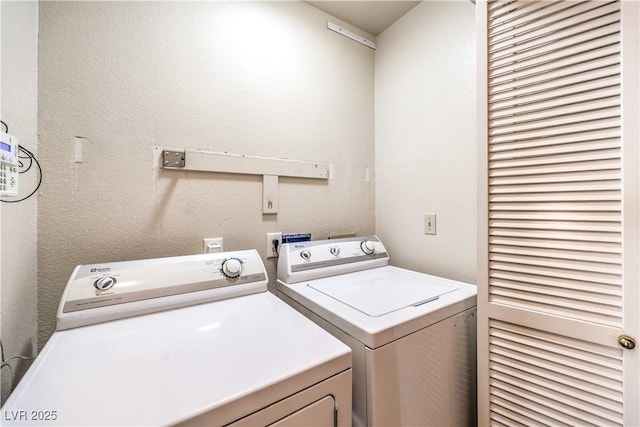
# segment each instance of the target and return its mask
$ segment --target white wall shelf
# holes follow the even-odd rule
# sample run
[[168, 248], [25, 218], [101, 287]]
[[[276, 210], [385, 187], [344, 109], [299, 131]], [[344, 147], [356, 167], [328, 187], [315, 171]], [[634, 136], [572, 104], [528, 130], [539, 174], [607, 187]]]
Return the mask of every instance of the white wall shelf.
[[326, 163], [311, 161], [287, 159], [271, 157], [254, 156], [224, 152], [218, 152], [186, 149], [182, 150], [175, 150], [165, 149], [162, 153], [162, 168], [170, 170], [190, 171], [263, 175], [263, 214], [276, 214], [278, 209], [277, 183], [280, 176], [328, 180], [330, 164]]

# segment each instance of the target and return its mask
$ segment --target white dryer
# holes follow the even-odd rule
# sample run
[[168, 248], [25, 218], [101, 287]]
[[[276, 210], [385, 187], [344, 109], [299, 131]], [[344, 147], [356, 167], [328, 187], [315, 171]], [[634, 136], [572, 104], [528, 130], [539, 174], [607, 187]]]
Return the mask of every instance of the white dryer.
[[349, 348], [267, 291], [267, 274], [256, 250], [212, 254], [77, 266], [68, 282], [58, 310], [57, 329], [2, 408], [2, 425], [126, 426], [191, 425], [221, 426], [226, 425], [351, 425], [351, 357]]
[[286, 244], [281, 248], [278, 266], [278, 293], [281, 298], [351, 347], [353, 354], [353, 425], [386, 426], [455, 426], [476, 425], [476, 316], [476, 286], [389, 266], [389, 254], [376, 236], [365, 237]]

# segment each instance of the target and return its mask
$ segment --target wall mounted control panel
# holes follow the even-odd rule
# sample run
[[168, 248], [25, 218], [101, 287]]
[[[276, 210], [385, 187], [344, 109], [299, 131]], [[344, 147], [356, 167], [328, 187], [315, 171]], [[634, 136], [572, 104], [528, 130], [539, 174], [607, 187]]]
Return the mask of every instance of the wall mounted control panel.
[[14, 197], [18, 195], [18, 178], [19, 174], [18, 139], [4, 132], [0, 132], [0, 197]]

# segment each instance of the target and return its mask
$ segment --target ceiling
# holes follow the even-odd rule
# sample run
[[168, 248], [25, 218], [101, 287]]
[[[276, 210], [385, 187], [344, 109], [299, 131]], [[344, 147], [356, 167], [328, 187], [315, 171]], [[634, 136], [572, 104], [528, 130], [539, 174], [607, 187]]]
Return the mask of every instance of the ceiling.
[[411, 9], [418, 5], [421, 1], [387, 1], [353, 0], [338, 1], [330, 0], [320, 0], [316, 1], [306, 1], [307, 3], [356, 27], [361, 29], [374, 36], [376, 36]]

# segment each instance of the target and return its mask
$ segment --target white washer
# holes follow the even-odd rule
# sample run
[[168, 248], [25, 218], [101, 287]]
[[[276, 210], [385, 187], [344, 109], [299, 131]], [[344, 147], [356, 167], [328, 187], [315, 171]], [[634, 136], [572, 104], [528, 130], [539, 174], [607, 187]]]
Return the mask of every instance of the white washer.
[[387, 251], [376, 236], [286, 244], [281, 248], [278, 266], [278, 293], [281, 298], [350, 346], [353, 352], [353, 425], [386, 426], [453, 426], [476, 425], [476, 319], [475, 314], [476, 286], [389, 266]]
[[126, 426], [143, 425], [335, 425], [351, 425], [351, 356], [349, 348], [267, 291], [267, 274], [256, 250], [212, 254], [77, 266], [69, 280], [59, 307], [57, 329], [2, 408], [2, 425]]

